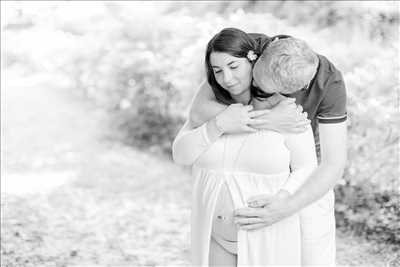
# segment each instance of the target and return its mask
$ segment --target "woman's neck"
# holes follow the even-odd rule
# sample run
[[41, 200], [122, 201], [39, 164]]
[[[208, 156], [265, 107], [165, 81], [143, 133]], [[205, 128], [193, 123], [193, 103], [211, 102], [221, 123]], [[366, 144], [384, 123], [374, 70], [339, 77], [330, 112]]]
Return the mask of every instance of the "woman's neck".
[[246, 90], [242, 93], [238, 95], [232, 95], [233, 100], [235, 100], [235, 102], [245, 104], [243, 105], [248, 105], [251, 99], [251, 94], [250, 89], [248, 90]]

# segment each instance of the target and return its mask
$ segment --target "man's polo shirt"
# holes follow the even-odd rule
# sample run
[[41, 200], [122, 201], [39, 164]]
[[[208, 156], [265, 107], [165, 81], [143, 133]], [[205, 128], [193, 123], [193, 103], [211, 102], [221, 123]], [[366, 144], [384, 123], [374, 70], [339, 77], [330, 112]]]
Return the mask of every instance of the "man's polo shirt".
[[[325, 57], [321, 55], [318, 55], [319, 62], [316, 74], [307, 89], [301, 90], [291, 95], [291, 96], [296, 98], [296, 103], [302, 106], [304, 111], [308, 112], [308, 117], [311, 121], [311, 125], [313, 130], [318, 159], [320, 160], [320, 148], [318, 124], [323, 123], [339, 123], [345, 121], [347, 118], [346, 103], [346, 90], [342, 75], [330, 61]], [[268, 44], [274, 37], [270, 38], [263, 34], [248, 34], [256, 40], [260, 48], [260, 52], [264, 49], [268, 49]]]
[[304, 111], [308, 112], [308, 117], [311, 121], [311, 125], [313, 129], [318, 159], [320, 159], [320, 148], [318, 124], [325, 123], [338, 123], [343, 122], [347, 119], [346, 100], [346, 88], [341, 74], [328, 59], [321, 55], [318, 55], [319, 63], [316, 75], [315, 75], [308, 88], [292, 94], [292, 97], [296, 97], [296, 103], [302, 106]]

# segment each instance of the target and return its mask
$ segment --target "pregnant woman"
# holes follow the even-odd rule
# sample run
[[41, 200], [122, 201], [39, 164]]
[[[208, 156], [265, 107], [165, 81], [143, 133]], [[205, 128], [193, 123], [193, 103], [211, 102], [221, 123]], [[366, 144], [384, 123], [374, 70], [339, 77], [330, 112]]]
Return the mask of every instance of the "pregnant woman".
[[[301, 265], [301, 242], [299, 216], [296, 214], [268, 227], [262, 228], [256, 231], [249, 231], [238, 229], [233, 221], [233, 210], [247, 206], [248, 198], [263, 194], [270, 194], [285, 197], [301, 185], [317, 165], [313, 134], [310, 126], [305, 132], [297, 134], [284, 134], [270, 130], [255, 130], [249, 126], [246, 133], [227, 133], [225, 125], [229, 124], [230, 116], [234, 110], [236, 115], [239, 108], [242, 112], [243, 119], [247, 120], [249, 125], [261, 123], [256, 117], [265, 112], [266, 103], [251, 97], [258, 89], [252, 86], [252, 68], [257, 57], [258, 49], [257, 44], [244, 32], [237, 29], [224, 29], [210, 40], [207, 46], [205, 59], [208, 82], [219, 102], [231, 105], [213, 119], [194, 130], [187, 121], [178, 134], [173, 145], [173, 158], [178, 164], [192, 165], [192, 173], [194, 178], [191, 221], [192, 263], [197, 266], [277, 265]], [[249, 223], [257, 223], [255, 218], [249, 218]], [[253, 106], [257, 111], [251, 111]]]

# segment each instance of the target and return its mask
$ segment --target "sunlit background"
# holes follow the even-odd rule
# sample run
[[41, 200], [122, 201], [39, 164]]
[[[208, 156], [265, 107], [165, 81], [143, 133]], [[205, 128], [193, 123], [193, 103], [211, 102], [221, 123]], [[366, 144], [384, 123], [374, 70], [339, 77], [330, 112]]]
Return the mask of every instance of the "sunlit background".
[[206, 43], [215, 33], [226, 27], [236, 27], [248, 32], [260, 32], [268, 35], [287, 34], [303, 39], [317, 52], [326, 56], [342, 71], [348, 92], [349, 136], [348, 162], [344, 177], [336, 187], [336, 214], [338, 230], [338, 264], [349, 266], [400, 266], [398, 255], [400, 242], [399, 105], [399, 4], [394, 1], [296, 1], [242, 1], [156, 2], [44, 1], [1, 1], [1, 8], [1, 227], [1, 266], [125, 266], [188, 265], [191, 180], [189, 171], [172, 163], [170, 154], [172, 141], [183, 122], [191, 99], [204, 76], [203, 60]]

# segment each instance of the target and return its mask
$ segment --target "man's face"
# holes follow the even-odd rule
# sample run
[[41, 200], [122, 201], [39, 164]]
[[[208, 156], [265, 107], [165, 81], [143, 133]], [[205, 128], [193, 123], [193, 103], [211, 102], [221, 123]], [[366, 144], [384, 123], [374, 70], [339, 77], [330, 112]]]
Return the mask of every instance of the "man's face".
[[270, 94], [277, 92], [276, 87], [277, 86], [274, 86], [272, 81], [266, 77], [265, 78], [266, 74], [263, 73], [262, 68], [260, 64], [260, 61], [257, 61], [254, 66], [253, 69], [253, 85], [257, 87], [264, 92]]
[[272, 95], [276, 93], [280, 94], [286, 97], [295, 97], [296, 93], [307, 88], [308, 88], [309, 84], [307, 84], [303, 87], [293, 91], [286, 91], [285, 89], [281, 88], [274, 83], [263, 70], [260, 61], [257, 61], [254, 66], [253, 69], [253, 85], [257, 87], [262, 91], [268, 95]]

